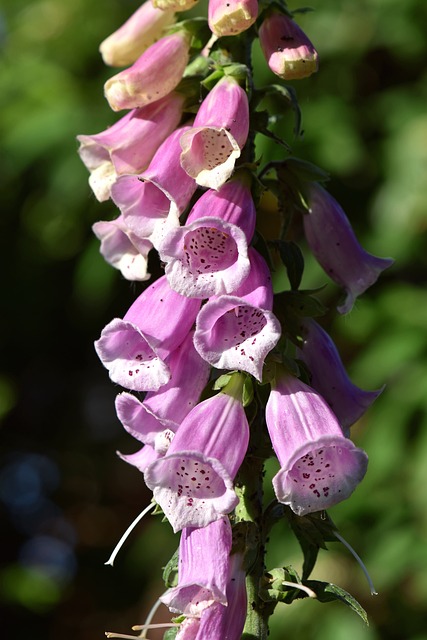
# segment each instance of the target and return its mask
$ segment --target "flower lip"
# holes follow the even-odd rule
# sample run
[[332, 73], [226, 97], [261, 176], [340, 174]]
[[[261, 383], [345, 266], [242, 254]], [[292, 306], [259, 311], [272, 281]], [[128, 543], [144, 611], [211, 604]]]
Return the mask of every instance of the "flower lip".
[[309, 513], [326, 509], [349, 497], [366, 473], [368, 458], [365, 452], [354, 445], [349, 439], [334, 435], [326, 435], [313, 442], [309, 442], [296, 450], [292, 456], [283, 466], [273, 479], [273, 485], [279, 501], [290, 506], [295, 513], [301, 516]]
[[160, 504], [175, 532], [187, 526], [198, 527], [203, 527], [216, 520], [233, 509], [237, 505], [238, 499], [233, 488], [233, 482], [228, 472], [219, 460], [205, 456], [201, 452], [193, 451], [180, 451], [166, 456], [156, 461], [149, 466], [145, 474], [145, 481], [148, 487], [153, 490], [154, 499]]

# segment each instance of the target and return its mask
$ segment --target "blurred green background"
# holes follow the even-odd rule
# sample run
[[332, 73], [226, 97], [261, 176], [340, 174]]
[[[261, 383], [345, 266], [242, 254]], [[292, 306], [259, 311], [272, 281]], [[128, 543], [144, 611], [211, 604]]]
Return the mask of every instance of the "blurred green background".
[[[113, 73], [104, 67], [96, 47], [139, 6], [134, 0], [105, 0], [101, 4], [74, 0], [3, 0], [0, 12], [0, 154], [3, 353], [0, 366], [1, 466], [0, 474], [1, 550], [0, 589], [2, 633], [13, 639], [90, 640], [103, 637], [104, 630], [129, 631], [132, 624], [140, 623], [162, 590], [161, 569], [179, 542], [168, 526], [149, 516], [127, 543], [112, 569], [103, 565], [123, 530], [151, 499], [138, 472], [117, 458], [114, 451], [133, 452], [137, 447], [115, 418], [113, 404], [116, 391], [91, 346], [104, 324], [127, 309], [142, 286], [128, 283], [101, 260], [90, 224], [115, 215], [112, 203], [98, 204], [87, 185], [87, 172], [77, 157], [75, 135], [101, 131], [116, 119], [102, 96], [103, 81]], [[337, 543], [321, 553], [314, 577], [332, 581], [352, 592], [368, 611], [370, 627], [339, 603], [324, 605], [308, 600], [277, 607], [272, 625], [271, 639], [338, 640], [423, 640], [427, 638], [427, 211], [427, 113], [426, 109], [427, 5], [423, 0], [312, 0], [313, 12], [298, 19], [320, 52], [319, 74], [296, 84], [304, 119], [304, 139], [292, 144], [296, 154], [325, 168], [332, 176], [328, 188], [342, 204], [366, 249], [381, 256], [393, 256], [396, 262], [345, 318], [330, 314], [321, 321], [335, 339], [354, 382], [368, 390], [387, 384], [386, 390], [353, 431], [354, 440], [370, 454], [368, 476], [350, 500], [330, 511], [343, 536], [356, 548], [368, 567], [380, 596], [371, 597], [361, 571], [347, 551]], [[290, 564], [301, 568], [299, 548], [284, 524], [273, 531], [268, 567]], [[310, 259], [304, 286], [320, 286], [328, 280]], [[271, 80], [258, 50], [254, 62], [259, 82]], [[264, 160], [277, 156], [277, 148], [260, 140]], [[336, 301], [336, 289], [329, 283], [323, 295], [326, 302]], [[283, 127], [291, 129], [291, 112], [283, 113]], [[291, 10], [307, 4], [296, 0], [288, 3]]]

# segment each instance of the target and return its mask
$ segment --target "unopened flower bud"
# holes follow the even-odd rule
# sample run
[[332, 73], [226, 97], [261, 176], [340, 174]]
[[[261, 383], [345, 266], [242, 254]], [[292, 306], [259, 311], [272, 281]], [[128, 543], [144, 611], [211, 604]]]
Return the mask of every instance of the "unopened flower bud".
[[259, 30], [260, 45], [271, 71], [285, 80], [306, 78], [316, 72], [318, 68], [318, 54], [312, 43], [298, 25], [286, 15], [278, 13], [271, 13], [263, 22]]

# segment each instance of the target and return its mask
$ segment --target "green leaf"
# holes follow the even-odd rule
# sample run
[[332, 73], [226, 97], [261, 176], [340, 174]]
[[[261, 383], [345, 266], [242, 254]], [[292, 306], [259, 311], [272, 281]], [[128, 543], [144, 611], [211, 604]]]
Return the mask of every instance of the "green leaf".
[[167, 630], [163, 636], [163, 640], [174, 640], [176, 637], [180, 629], [178, 628], [180, 627], [172, 627], [168, 629]]
[[295, 313], [298, 317], [316, 317], [326, 315], [327, 309], [319, 299], [313, 297], [310, 293], [303, 290], [298, 291], [287, 291], [277, 294], [276, 298], [280, 300], [285, 311], [288, 309]]
[[362, 618], [366, 625], [369, 625], [366, 611], [354, 597], [342, 588], [334, 584], [315, 580], [310, 580], [305, 582], [306, 585], [316, 593], [319, 602], [331, 602], [337, 600], [343, 602]]
[[281, 259], [286, 268], [287, 274], [292, 290], [296, 291], [300, 286], [304, 269], [304, 258], [301, 250], [297, 244], [293, 242], [278, 241], [277, 245]]
[[177, 582], [178, 572], [179, 550], [177, 548], [176, 550], [164, 568], [163, 571], [162, 577], [165, 583], [166, 587], [170, 588], [176, 586]]
[[213, 386], [213, 389], [217, 391], [220, 390], [226, 386], [230, 381], [234, 372], [229, 372], [231, 373], [224, 374], [219, 377], [215, 382]]
[[245, 407], [249, 406], [252, 402], [254, 398], [254, 390], [252, 380], [250, 376], [246, 376], [244, 384], [243, 386], [242, 401], [243, 407]]

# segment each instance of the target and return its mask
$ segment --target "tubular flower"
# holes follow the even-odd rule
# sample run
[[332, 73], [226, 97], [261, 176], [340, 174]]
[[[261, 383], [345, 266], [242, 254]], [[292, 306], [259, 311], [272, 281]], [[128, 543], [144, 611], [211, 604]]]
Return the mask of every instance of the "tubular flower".
[[156, 391], [148, 392], [142, 402], [129, 393], [123, 392], [116, 397], [116, 409], [117, 415], [123, 426], [131, 435], [141, 442], [154, 446], [158, 449], [160, 443], [156, 441], [158, 434], [166, 429], [176, 432], [178, 426], [198, 401], [201, 393], [208, 380], [209, 374], [209, 366], [199, 355], [195, 350], [193, 343], [193, 332], [190, 332], [179, 347], [174, 351], [166, 361], [169, 368], [171, 377], [169, 382]]
[[268, 65], [273, 73], [286, 80], [306, 78], [318, 70], [318, 54], [311, 42], [298, 25], [290, 18], [282, 13], [273, 12], [265, 18], [259, 29], [260, 44]]
[[182, 148], [181, 163], [184, 170], [202, 186], [217, 189], [229, 178], [233, 171], [236, 159], [240, 156], [241, 150], [246, 142], [249, 129], [249, 114], [248, 99], [246, 93], [232, 76], [224, 76], [214, 87], [202, 103], [196, 116], [193, 127], [181, 137], [181, 143]]
[[149, 47], [132, 66], [122, 71], [111, 78], [104, 85], [105, 96], [111, 108], [115, 111], [142, 107], [158, 100], [170, 93], [175, 88], [182, 78], [185, 68], [189, 60], [190, 35], [184, 31], [180, 31], [162, 38]]
[[236, 35], [246, 30], [255, 22], [258, 15], [258, 0], [230, 0], [230, 2], [223, 2], [223, 0], [209, 0], [208, 11], [208, 22], [211, 30], [217, 37]]
[[122, 214], [126, 225], [137, 237], [148, 239], [156, 246], [158, 240], [162, 235], [163, 228], [179, 225], [179, 216], [187, 205], [197, 186], [194, 180], [181, 168], [179, 160], [180, 150], [180, 137], [189, 127], [184, 127], [171, 133], [158, 149], [146, 171], [136, 176], [132, 175], [121, 176], [114, 185], [111, 192], [113, 201], [119, 208]]
[[174, 8], [157, 9], [155, 4], [147, 0], [131, 16], [121, 27], [103, 41], [99, 47], [104, 63], [111, 66], [117, 67], [131, 65], [152, 45], [160, 38], [166, 28], [175, 22]]
[[337, 349], [331, 338], [317, 322], [308, 318], [303, 321], [302, 329], [303, 341], [302, 348], [298, 350], [298, 355], [307, 365], [311, 374], [311, 386], [321, 394], [330, 406], [340, 423], [345, 435], [348, 435], [349, 429], [365, 412], [380, 394], [384, 388], [373, 391], [364, 391], [352, 383], [346, 372]]
[[82, 161], [91, 173], [89, 182], [98, 200], [103, 201], [110, 197], [111, 187], [119, 175], [140, 173], [146, 169], [160, 145], [176, 128], [180, 120], [184, 101], [184, 97], [177, 93], [173, 92], [167, 96], [142, 108], [132, 110], [105, 131], [94, 135], [80, 135], [76, 137], [80, 143], [79, 154]]
[[170, 370], [164, 360], [184, 341], [194, 322], [200, 307], [200, 301], [183, 297], [171, 290], [164, 275], [156, 281], [139, 296], [122, 319], [117, 318], [111, 321], [103, 330], [99, 339], [94, 343], [97, 353], [104, 365], [108, 369], [111, 380], [128, 389], [139, 391], [157, 390], [170, 380]]
[[202, 298], [233, 292], [249, 274], [250, 265], [247, 253], [247, 244], [251, 239], [255, 228], [256, 212], [249, 188], [243, 181], [233, 180], [224, 184], [218, 191], [208, 190], [197, 201], [189, 215], [186, 226], [170, 229], [158, 248], [161, 260], [166, 263], [165, 272], [171, 287], [183, 295]]
[[261, 380], [265, 356], [276, 346], [281, 334], [280, 323], [271, 311], [273, 295], [269, 270], [263, 259], [252, 247], [249, 251], [251, 267], [249, 275], [233, 295], [225, 295], [210, 299], [201, 310], [197, 319], [194, 341], [196, 349], [204, 359], [217, 368], [245, 371], [255, 376], [257, 380]]
[[352, 308], [356, 298], [375, 283], [381, 272], [393, 264], [393, 260], [388, 258], [379, 258], [365, 251], [359, 244], [347, 217], [338, 203], [327, 191], [314, 182], [309, 189], [309, 213], [303, 216], [304, 229], [307, 242], [313, 254], [321, 266], [331, 279], [344, 288], [347, 295], [345, 301], [337, 308], [340, 313], [348, 313]]
[[150, 465], [145, 474], [145, 482], [153, 492], [155, 501], [160, 505], [173, 528], [175, 532], [185, 527], [204, 527], [228, 513], [237, 505], [238, 499], [233, 488], [233, 481], [246, 453], [249, 437], [249, 427], [241, 401], [242, 381], [236, 373], [230, 382], [220, 393], [198, 404], [187, 416], [181, 424], [165, 456]]
[[285, 372], [281, 372], [272, 388], [266, 407], [266, 422], [272, 444], [281, 466], [280, 470], [273, 479], [273, 485], [278, 501], [287, 505], [298, 515], [302, 515], [329, 508], [349, 497], [366, 473], [368, 459], [364, 451], [355, 447], [351, 440], [344, 437], [339, 423], [324, 399], [316, 392], [297, 378]]
[[232, 533], [229, 519], [226, 515], [202, 528], [184, 528], [181, 534], [179, 550], [178, 579], [178, 585], [174, 588], [169, 589], [160, 599], [172, 612], [186, 615], [199, 617], [206, 608], [216, 602], [227, 605], [227, 597], [226, 592], [229, 575], [230, 554], [232, 543]]
[[144, 281], [149, 279], [150, 275], [147, 271], [147, 256], [152, 247], [151, 242], [137, 237], [127, 228], [123, 220], [123, 216], [119, 216], [118, 218], [112, 221], [99, 221], [93, 224], [92, 229], [96, 236], [101, 241], [100, 252], [106, 261], [121, 272], [124, 278], [131, 281]]
[[227, 607], [220, 603], [214, 603], [209, 607], [203, 610], [200, 618], [188, 618], [183, 622], [175, 640], [240, 640], [245, 622], [247, 610], [247, 598], [245, 582], [245, 573], [242, 568], [243, 560], [242, 554], [238, 553], [231, 556], [229, 568], [229, 576], [226, 593], [227, 597]]

